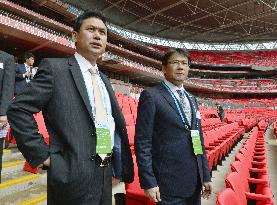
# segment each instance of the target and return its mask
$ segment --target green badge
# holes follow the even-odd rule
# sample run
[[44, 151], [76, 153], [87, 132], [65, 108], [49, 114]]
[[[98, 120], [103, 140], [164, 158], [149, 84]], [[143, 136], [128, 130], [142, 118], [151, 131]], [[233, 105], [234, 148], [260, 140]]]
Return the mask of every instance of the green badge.
[[191, 130], [191, 135], [193, 147], [194, 153], [195, 155], [202, 154], [203, 154], [203, 149], [202, 147], [200, 135], [198, 130]]
[[96, 127], [97, 144], [96, 145], [96, 153], [102, 154], [111, 153], [111, 137], [110, 130], [107, 128], [100, 127]]

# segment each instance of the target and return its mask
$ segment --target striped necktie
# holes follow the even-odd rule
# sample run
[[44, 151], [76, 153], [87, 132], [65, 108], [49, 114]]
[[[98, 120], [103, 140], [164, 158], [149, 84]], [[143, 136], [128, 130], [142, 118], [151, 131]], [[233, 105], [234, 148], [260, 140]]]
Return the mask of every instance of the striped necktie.
[[185, 116], [188, 121], [190, 126], [191, 126], [191, 109], [189, 101], [186, 96], [185, 93], [185, 91], [180, 89], [181, 90], [176, 90], [176, 91], [178, 94], [180, 98], [180, 102], [182, 106], [183, 110], [185, 114]]
[[95, 118], [96, 122], [102, 122], [106, 120], [107, 120], [107, 114], [105, 110], [103, 98], [98, 82], [98, 74], [99, 76], [97, 69], [96, 71], [96, 67], [93, 67], [89, 69], [89, 71], [91, 74], [92, 84], [94, 96], [95, 112]]

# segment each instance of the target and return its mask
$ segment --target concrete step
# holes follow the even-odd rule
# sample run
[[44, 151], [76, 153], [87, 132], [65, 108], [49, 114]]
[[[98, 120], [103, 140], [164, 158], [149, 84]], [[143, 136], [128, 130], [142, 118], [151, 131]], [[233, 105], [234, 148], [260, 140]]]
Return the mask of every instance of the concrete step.
[[6, 196], [2, 198], [1, 199], [1, 204], [5, 205], [9, 205], [13, 204], [18, 205], [30, 205], [46, 203], [47, 196], [46, 193], [46, 189], [47, 189], [45, 185], [37, 184], [36, 185], [29, 187], [28, 188], [18, 192], [11, 195]]
[[27, 172], [19, 171], [17, 172], [13, 172], [2, 176], [2, 182], [0, 185], [0, 199], [3, 197], [14, 194], [17, 192], [27, 189], [37, 184], [39, 184], [41, 183], [40, 174], [32, 174]]
[[2, 175], [5, 175], [11, 172], [17, 172], [23, 169], [23, 168], [25, 161], [23, 160], [15, 160], [17, 161], [5, 162], [2, 164]]
[[11, 154], [11, 150], [7, 149], [4, 149], [3, 151], [3, 155], [2, 159], [3, 161], [7, 158], [9, 158]]
[[13, 152], [10, 150], [8, 150], [6, 154], [3, 154], [3, 159], [2, 157], [3, 163], [8, 162], [10, 162], [20, 160], [24, 160], [24, 159], [23, 155], [19, 152]]

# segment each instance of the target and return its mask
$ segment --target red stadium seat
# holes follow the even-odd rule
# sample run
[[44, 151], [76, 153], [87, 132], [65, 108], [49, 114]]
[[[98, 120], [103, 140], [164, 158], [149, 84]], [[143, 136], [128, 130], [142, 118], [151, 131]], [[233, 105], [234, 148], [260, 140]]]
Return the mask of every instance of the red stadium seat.
[[246, 183], [249, 183], [245, 180], [247, 179], [242, 178], [239, 174], [235, 172], [230, 172], [232, 173], [227, 174], [226, 179], [226, 187], [229, 188], [233, 189], [233, 190], [236, 194], [238, 196], [239, 200], [242, 204], [243, 205], [247, 205], [247, 201], [251, 199], [251, 200], [258, 201], [260, 202], [273, 204], [273, 199], [271, 195], [259, 194], [254, 193], [250, 193], [249, 187], [245, 189], [245, 187], [247, 187]]
[[227, 188], [222, 191], [218, 193], [216, 200], [216, 205], [243, 205], [243, 203], [241, 203], [235, 192], [230, 188]]

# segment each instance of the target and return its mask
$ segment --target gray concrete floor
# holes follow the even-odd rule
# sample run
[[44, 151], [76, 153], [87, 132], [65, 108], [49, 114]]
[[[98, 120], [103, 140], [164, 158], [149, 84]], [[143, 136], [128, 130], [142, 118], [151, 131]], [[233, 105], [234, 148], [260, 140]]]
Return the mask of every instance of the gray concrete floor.
[[273, 130], [272, 126], [267, 130], [266, 135], [267, 159], [269, 176], [270, 180], [270, 186], [272, 190], [274, 196], [274, 203], [277, 204], [277, 136], [275, 136]]
[[122, 182], [117, 182], [113, 185], [112, 190], [112, 195], [113, 193], [112, 201], [112, 205], [115, 205], [114, 194], [119, 193], [126, 193], [125, 188], [125, 184]]

